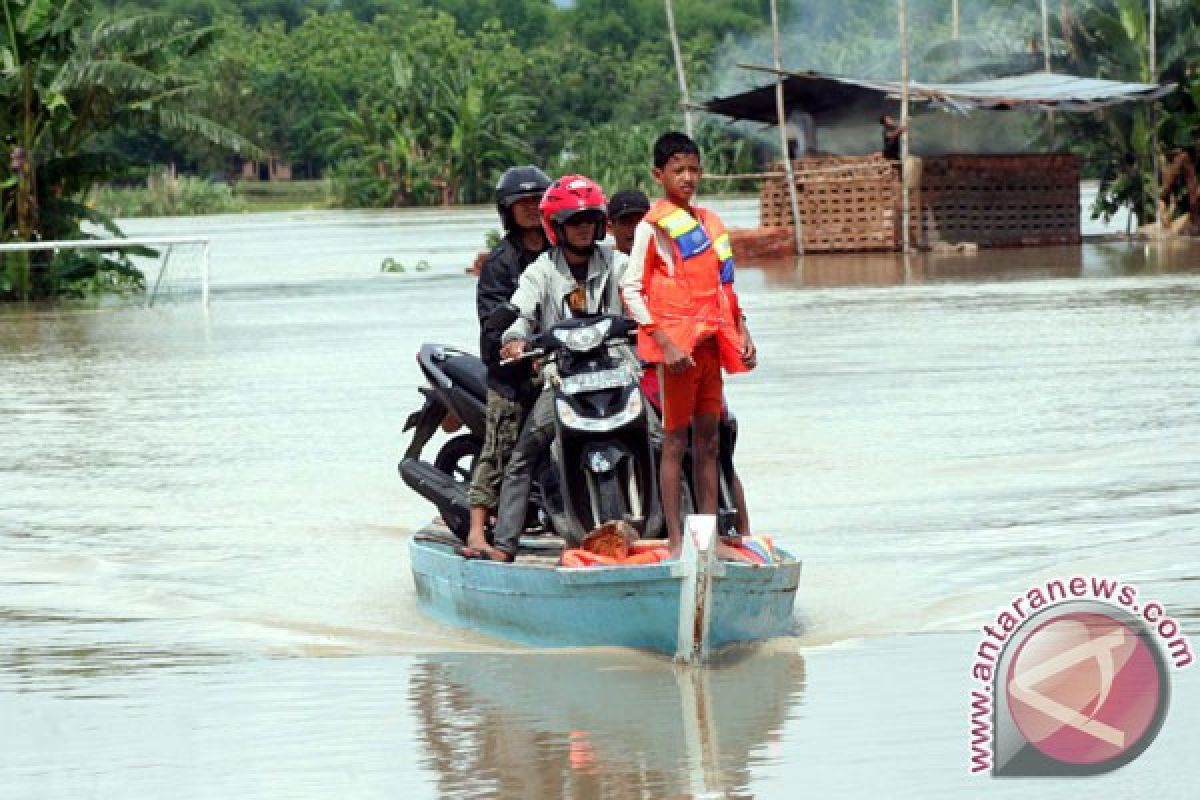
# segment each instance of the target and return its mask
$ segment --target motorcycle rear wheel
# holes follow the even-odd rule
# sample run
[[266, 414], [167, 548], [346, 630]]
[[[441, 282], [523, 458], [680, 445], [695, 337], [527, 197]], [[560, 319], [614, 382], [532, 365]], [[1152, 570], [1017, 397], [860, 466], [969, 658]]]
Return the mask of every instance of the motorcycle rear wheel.
[[455, 482], [465, 486], [470, 484], [483, 444], [479, 438], [468, 434], [464, 434], [452, 438], [443, 445], [434, 459], [434, 467], [450, 476]]

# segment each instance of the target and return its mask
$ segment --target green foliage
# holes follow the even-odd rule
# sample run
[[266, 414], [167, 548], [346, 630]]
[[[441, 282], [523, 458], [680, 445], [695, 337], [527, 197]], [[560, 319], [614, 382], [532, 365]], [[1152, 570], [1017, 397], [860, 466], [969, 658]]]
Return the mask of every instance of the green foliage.
[[[1081, 9], [1064, 8], [1064, 13], [1055, 20], [1076, 73], [1110, 79], [1151, 83], [1176, 81], [1183, 89], [1165, 97], [1156, 110], [1145, 106], [1118, 106], [1090, 114], [1060, 115], [1055, 134], [1067, 140], [1101, 179], [1093, 217], [1111, 218], [1120, 208], [1128, 208], [1140, 225], [1154, 218], [1156, 201], [1153, 182], [1154, 163], [1164, 163], [1163, 147], [1194, 147], [1200, 108], [1200, 97], [1193, 65], [1194, 54], [1200, 49], [1200, 4], [1189, 2], [1159, 3], [1157, 26], [1157, 64], [1153, 73], [1149, 60], [1149, 29], [1146, 6], [1138, 0], [1093, 0]], [[1157, 137], [1160, 149], [1153, 149]]]
[[[290, 163], [297, 177], [329, 176], [339, 203], [346, 206], [388, 207], [488, 200], [497, 175], [514, 163], [538, 163], [551, 169], [568, 152], [621, 149], [629, 155], [612, 171], [645, 169], [649, 120], [679, 128], [683, 119], [674, 107], [678, 96], [661, 0], [579, 1], [574, 8], [561, 8], [549, 0], [297, 0], [271, 14], [271, 3], [235, 3], [230, 0], [119, 0], [120, 9], [164, 8], [210, 22], [223, 33], [204, 59], [189, 66], [191, 78], [206, 88], [192, 99], [196, 111], [251, 134], [264, 149]], [[674, 0], [686, 59], [693, 74], [702, 76], [724, 36], [761, 32], [768, 19], [764, 0], [733, 0], [727, 3]], [[152, 138], [140, 133], [123, 135], [116, 149], [153, 157], [191, 171], [231, 176], [240, 170], [239, 159], [194, 137]], [[600, 141], [601, 135], [618, 138], [611, 146]]]
[[[386, 257], [381, 264], [381, 272], [392, 274], [406, 273], [407, 268], [403, 263], [391, 257]], [[413, 266], [413, 271], [422, 272], [430, 270], [432, 266], [426, 259], [420, 259]]]
[[[94, 238], [82, 228], [85, 222], [119, 234], [110, 217], [81, 202], [93, 185], [118, 179], [128, 173], [129, 166], [102, 136], [108, 131], [154, 129], [199, 138], [252, 153], [254, 146], [230, 129], [195, 112], [189, 102], [200, 86], [180, 67], [212, 45], [214, 31], [161, 13], [94, 18], [91, 0], [0, 0], [3, 12], [0, 49], [0, 130], [11, 131], [10, 162], [0, 189], [1, 241], [62, 240]], [[56, 256], [43, 251], [26, 258], [8, 259], [0, 300], [35, 300], [75, 294], [90, 289], [137, 289], [136, 271], [124, 255], [70, 249]]]
[[246, 211], [246, 204], [228, 185], [190, 176], [174, 176], [164, 173], [150, 178], [144, 188], [120, 188], [106, 187], [98, 189], [92, 194], [92, 204], [103, 213], [114, 218], [199, 215]]

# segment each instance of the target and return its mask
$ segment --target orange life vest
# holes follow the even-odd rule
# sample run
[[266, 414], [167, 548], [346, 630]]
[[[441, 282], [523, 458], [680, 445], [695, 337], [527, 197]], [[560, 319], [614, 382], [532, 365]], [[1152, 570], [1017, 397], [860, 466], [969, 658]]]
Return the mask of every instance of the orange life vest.
[[[734, 262], [728, 234], [718, 216], [693, 206], [695, 216], [665, 200], [658, 200], [643, 219], [668, 235], [671, 245], [671, 262], [664, 263], [657, 246], [648, 248], [643, 270], [643, 294], [655, 328], [664, 331], [683, 352], [691, 353], [698, 342], [711, 336], [717, 336], [723, 369], [731, 373], [748, 371], [740, 356], [742, 342], [738, 322], [740, 311], [732, 285]], [[660, 363], [664, 360], [661, 350], [648, 331], [643, 328], [638, 335], [638, 355], [647, 362]]]

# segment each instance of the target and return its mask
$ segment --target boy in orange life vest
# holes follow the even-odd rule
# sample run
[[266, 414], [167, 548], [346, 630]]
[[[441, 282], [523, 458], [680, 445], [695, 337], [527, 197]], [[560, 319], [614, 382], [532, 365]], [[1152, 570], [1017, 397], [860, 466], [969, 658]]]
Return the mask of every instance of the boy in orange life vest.
[[[681, 498], [681, 469], [690, 425], [692, 429], [697, 511], [703, 514], [717, 514], [718, 424], [722, 409], [723, 372], [744, 372], [756, 366], [756, 352], [733, 289], [734, 263], [728, 236], [720, 219], [714, 213], [690, 204], [702, 175], [699, 148], [687, 134], [669, 131], [655, 141], [653, 177], [662, 186], [664, 198], [656, 201], [636, 229], [632, 252], [620, 286], [627, 313], [639, 322], [638, 353], [643, 360], [658, 365], [663, 395], [664, 442], [660, 466], [660, 487], [671, 555], [677, 558], [682, 551]], [[723, 558], [744, 559], [737, 551], [719, 542], [716, 553]]]

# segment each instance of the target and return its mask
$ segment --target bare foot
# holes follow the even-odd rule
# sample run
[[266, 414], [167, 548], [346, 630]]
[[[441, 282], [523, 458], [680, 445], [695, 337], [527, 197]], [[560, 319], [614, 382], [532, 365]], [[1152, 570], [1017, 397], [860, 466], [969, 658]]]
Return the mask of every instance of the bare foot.
[[491, 546], [487, 546], [481, 550], [485, 557], [493, 561], [509, 563], [515, 560], [515, 557], [507, 552]]
[[466, 540], [466, 546], [474, 551], [485, 552], [492, 549], [490, 544], [487, 540], [486, 533], [482, 528], [478, 529], [472, 527], [470, 530]]

